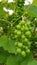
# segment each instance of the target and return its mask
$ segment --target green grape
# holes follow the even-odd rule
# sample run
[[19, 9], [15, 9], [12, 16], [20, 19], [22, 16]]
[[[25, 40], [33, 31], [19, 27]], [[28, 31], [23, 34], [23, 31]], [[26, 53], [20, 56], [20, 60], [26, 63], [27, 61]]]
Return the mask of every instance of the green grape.
[[21, 49], [19, 48], [18, 47], [16, 51], [18, 52], [16, 53], [21, 53]]
[[17, 33], [18, 30], [15, 29], [14, 33]]
[[26, 34], [30, 35], [32, 33], [29, 31], [27, 31]]
[[24, 48], [27, 46], [23, 45], [23, 49]]
[[27, 49], [26, 52], [29, 53], [30, 53], [30, 49]]
[[28, 45], [31, 45], [31, 43], [32, 42], [28, 41]]
[[22, 33], [24, 30], [24, 28], [22, 26], [21, 29]]
[[19, 25], [16, 26], [17, 29], [21, 29], [21, 26]]
[[21, 55], [25, 57], [26, 56], [26, 52], [24, 50], [23, 52], [22, 50]]
[[29, 29], [26, 25], [24, 28], [25, 31], [28, 31]]
[[25, 46], [26, 51], [28, 48], [28, 46]]
[[31, 32], [33, 28], [31, 27], [29, 27], [29, 29]]
[[28, 48], [28, 46], [23, 45], [23, 47], [25, 50], [25, 52]]
[[31, 37], [31, 32], [29, 31], [28, 30], [25, 34], [26, 36]]
[[25, 35], [22, 35], [21, 38], [24, 39], [25, 39]]
[[21, 25], [25, 25], [25, 21], [24, 20], [20, 21], [19, 25], [20, 24]]
[[22, 32], [23, 31], [25, 27], [24, 24], [21, 28]]
[[21, 35], [21, 31], [17, 31], [17, 35]]
[[18, 45], [18, 47], [23, 47], [23, 44], [19, 42]]
[[16, 35], [13, 37], [17, 39], [19, 37]]
[[28, 42], [28, 40], [29, 39], [25, 38], [25, 42]]
[[30, 26], [31, 24], [30, 20], [28, 23], [27, 21], [27, 26]]

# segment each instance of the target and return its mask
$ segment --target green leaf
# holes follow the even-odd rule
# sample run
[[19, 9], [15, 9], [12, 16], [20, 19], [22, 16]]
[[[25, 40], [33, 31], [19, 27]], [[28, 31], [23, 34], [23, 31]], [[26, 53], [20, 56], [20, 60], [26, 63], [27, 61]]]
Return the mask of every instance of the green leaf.
[[5, 48], [3, 49], [6, 50], [11, 53], [15, 53], [16, 52], [15, 41], [16, 40], [12, 40], [10, 39], [5, 35], [4, 35], [0, 37], [0, 47], [1, 47]]
[[37, 0], [33, 0], [33, 5], [37, 6]]
[[37, 17], [37, 7], [35, 6], [31, 6], [29, 10], [28, 11], [28, 15], [30, 16]]
[[0, 48], [0, 63], [5, 63], [7, 59], [8, 55], [8, 53], [7, 52], [2, 49], [4, 48]]
[[0, 5], [0, 18], [4, 17], [5, 12], [3, 10], [3, 6], [1, 2]]
[[21, 62], [21, 65], [28, 65], [28, 63], [32, 61], [33, 57], [32, 56], [32, 52], [29, 52], [31, 53], [27, 55], [23, 62]]
[[27, 63], [28, 62], [24, 61], [20, 64], [23, 65], [27, 65]]
[[0, 20], [2, 18], [7, 19], [8, 15], [9, 15], [7, 11], [6, 13], [3, 9], [3, 7], [6, 5], [2, 6], [4, 5], [0, 2]]
[[14, 10], [15, 6], [15, 3], [8, 3], [7, 6], [8, 9], [10, 9]]
[[19, 65], [18, 62], [18, 57], [14, 55], [10, 55], [8, 59], [7, 60], [6, 65]]
[[28, 65], [37, 65], [37, 60], [33, 60], [29, 62]]

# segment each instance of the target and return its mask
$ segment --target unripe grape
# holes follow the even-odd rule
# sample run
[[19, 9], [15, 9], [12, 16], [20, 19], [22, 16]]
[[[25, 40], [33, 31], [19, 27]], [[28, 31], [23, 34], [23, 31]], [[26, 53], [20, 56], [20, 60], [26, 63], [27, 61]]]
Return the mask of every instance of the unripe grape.
[[21, 35], [21, 31], [17, 31], [17, 35]]
[[25, 46], [26, 51], [28, 48], [28, 46]]
[[27, 31], [26, 34], [28, 34], [28, 35], [32, 33], [29, 31]]
[[21, 26], [19, 25], [16, 26], [17, 29], [21, 29]]
[[21, 31], [24, 31], [25, 26], [24, 25], [21, 27]]
[[13, 37], [18, 38], [18, 36], [16, 35]]
[[27, 22], [27, 25], [30, 26], [31, 22], [29, 22], [31, 21]]
[[23, 35], [20, 37], [23, 39], [25, 39], [25, 36]]
[[28, 42], [28, 40], [29, 39], [25, 38], [25, 42]]
[[[29, 53], [30, 52], [30, 49], [29, 49], [31, 45], [31, 42], [29, 41], [30, 39], [29, 39], [31, 37], [31, 27], [27, 27], [30, 26], [31, 23], [30, 22], [27, 22], [27, 24], [25, 23], [25, 21], [21, 21], [16, 27], [14, 32], [15, 39], [17, 42], [15, 42], [16, 50], [17, 53], [21, 54], [24, 57], [26, 56], [26, 53]], [[19, 41], [22, 40], [22, 43]], [[25, 24], [26, 24], [26, 25]], [[18, 40], [19, 39], [19, 40]]]
[[25, 34], [26, 36], [31, 37], [31, 32], [29, 31], [28, 30]]
[[18, 52], [16, 53], [21, 53], [21, 49], [19, 48], [18, 47], [16, 51]]
[[23, 45], [23, 49], [24, 48], [27, 46]]
[[23, 52], [22, 50], [21, 55], [25, 57], [26, 56], [26, 52], [24, 50]]
[[17, 33], [17, 30], [15, 30], [14, 33]]
[[31, 45], [31, 43], [32, 42], [28, 41], [28, 45]]
[[18, 43], [18, 47], [23, 47], [23, 44], [22, 43]]
[[29, 29], [26, 25], [24, 28], [25, 31], [28, 31]]
[[23, 20], [21, 21], [20, 22], [21, 25], [25, 25], [25, 21]]
[[30, 49], [27, 49], [26, 52], [29, 53], [30, 53]]
[[34, 29], [31, 27], [29, 27], [29, 30], [32, 31]]
[[21, 27], [21, 31], [24, 31], [24, 29], [25, 28]]

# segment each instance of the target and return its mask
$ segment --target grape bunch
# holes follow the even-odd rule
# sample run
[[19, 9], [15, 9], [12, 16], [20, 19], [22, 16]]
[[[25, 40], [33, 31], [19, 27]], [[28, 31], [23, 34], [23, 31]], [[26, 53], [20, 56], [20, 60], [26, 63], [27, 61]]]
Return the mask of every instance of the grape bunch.
[[20, 21], [19, 24], [17, 24], [14, 30], [14, 37], [16, 41], [15, 43], [16, 49], [17, 54], [20, 54], [25, 57], [28, 53], [30, 53], [31, 40], [32, 33], [31, 35], [32, 31], [31, 22]]

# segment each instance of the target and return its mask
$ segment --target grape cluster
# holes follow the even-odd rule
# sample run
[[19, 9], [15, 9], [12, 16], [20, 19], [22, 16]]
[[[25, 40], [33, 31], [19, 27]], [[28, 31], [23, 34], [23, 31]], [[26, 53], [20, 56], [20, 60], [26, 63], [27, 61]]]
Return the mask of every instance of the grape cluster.
[[30, 53], [30, 49], [31, 43], [30, 38], [31, 40], [31, 35], [32, 31], [31, 22], [20, 21], [18, 25], [16, 25], [14, 32], [14, 37], [16, 41], [15, 44], [16, 48], [16, 52], [19, 54], [20, 54], [25, 57], [26, 55], [26, 54]]

